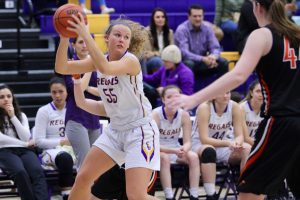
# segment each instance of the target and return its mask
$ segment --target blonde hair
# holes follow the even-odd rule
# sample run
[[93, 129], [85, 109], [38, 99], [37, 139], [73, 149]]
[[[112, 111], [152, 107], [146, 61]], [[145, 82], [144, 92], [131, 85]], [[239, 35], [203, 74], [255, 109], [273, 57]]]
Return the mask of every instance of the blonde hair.
[[138, 23], [128, 19], [125, 19], [124, 16], [121, 16], [121, 17], [117, 19], [112, 21], [106, 31], [106, 35], [109, 35], [112, 29], [115, 25], [123, 25], [128, 27], [131, 31], [131, 39], [128, 51], [139, 57], [141, 56], [144, 49], [145, 44], [148, 38], [148, 34], [146, 30], [145, 31], [145, 27]]

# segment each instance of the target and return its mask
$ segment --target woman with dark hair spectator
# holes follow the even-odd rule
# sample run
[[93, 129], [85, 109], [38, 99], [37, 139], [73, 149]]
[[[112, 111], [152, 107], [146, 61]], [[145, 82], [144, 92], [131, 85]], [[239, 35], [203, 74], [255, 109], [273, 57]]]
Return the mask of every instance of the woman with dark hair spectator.
[[0, 168], [12, 178], [17, 187], [20, 196], [22, 200], [48, 200], [48, 195], [47, 186], [44, 173], [37, 156], [32, 149], [34, 146], [34, 142], [29, 138], [31, 137], [28, 120], [27, 116], [20, 110], [18, 103], [11, 89], [6, 84], [0, 84]]
[[146, 68], [147, 72], [151, 74], [160, 68], [163, 64], [161, 58], [160, 59], [161, 52], [165, 47], [171, 44], [174, 44], [173, 31], [173, 30], [169, 28], [167, 15], [164, 9], [160, 8], [155, 8], [152, 13], [150, 27], [149, 25], [146, 29], [148, 30], [149, 34], [149, 42], [147, 46], [146, 47], [144, 55], [144, 59], [146, 62]]

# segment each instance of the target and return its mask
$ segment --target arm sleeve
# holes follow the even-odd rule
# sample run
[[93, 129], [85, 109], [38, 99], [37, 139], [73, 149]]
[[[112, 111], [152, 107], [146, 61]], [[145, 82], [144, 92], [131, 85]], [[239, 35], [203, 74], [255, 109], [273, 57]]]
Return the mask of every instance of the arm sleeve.
[[42, 148], [43, 149], [48, 149], [53, 148], [59, 145], [60, 141], [60, 139], [58, 138], [47, 138], [47, 134], [46, 132], [49, 120], [49, 118], [47, 110], [42, 107], [38, 111], [35, 120], [35, 126], [33, 129], [33, 137], [38, 147]]
[[16, 116], [12, 117], [10, 120], [14, 126], [16, 130], [17, 134], [20, 139], [21, 140], [26, 142], [30, 139], [31, 135], [29, 127], [29, 124], [27, 116], [23, 113], [22, 114], [22, 124]]
[[182, 56], [186, 59], [197, 61], [201, 61], [203, 56], [192, 53], [189, 49], [189, 35], [188, 30], [185, 30], [185, 28], [181, 26], [179, 26], [176, 31], [174, 35], [175, 43], [181, 50], [182, 54]]
[[180, 82], [182, 93], [188, 95], [192, 95], [194, 91], [194, 75], [192, 71], [184, 71], [184, 72], [180, 74]]
[[164, 67], [161, 67], [159, 70], [150, 75], [143, 75], [143, 80], [147, 83], [154, 87], [159, 87], [160, 85], [161, 80], [162, 76], [162, 73], [164, 69]]
[[5, 135], [1, 132], [0, 133], [0, 148], [4, 146], [15, 145], [20, 146], [27, 147], [27, 142], [20, 140], [16, 138], [15, 138]]

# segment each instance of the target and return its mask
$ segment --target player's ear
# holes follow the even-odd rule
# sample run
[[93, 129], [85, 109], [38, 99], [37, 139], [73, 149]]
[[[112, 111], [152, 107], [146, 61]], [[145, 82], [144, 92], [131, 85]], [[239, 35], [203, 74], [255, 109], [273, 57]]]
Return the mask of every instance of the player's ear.
[[104, 38], [106, 43], [108, 43], [108, 39], [109, 35], [107, 34], [105, 34]]

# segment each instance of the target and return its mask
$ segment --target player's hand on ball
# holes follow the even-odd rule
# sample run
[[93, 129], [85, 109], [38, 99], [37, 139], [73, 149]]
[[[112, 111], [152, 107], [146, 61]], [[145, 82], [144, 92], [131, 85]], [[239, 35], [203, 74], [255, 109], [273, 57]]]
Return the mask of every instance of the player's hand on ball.
[[69, 26], [68, 25], [67, 30], [72, 31], [81, 36], [86, 35], [84, 34], [88, 35], [90, 34], [88, 28], [88, 27], [85, 22], [83, 15], [80, 13], [78, 13], [77, 17], [76, 15], [72, 15], [73, 21], [72, 20], [68, 20]]

